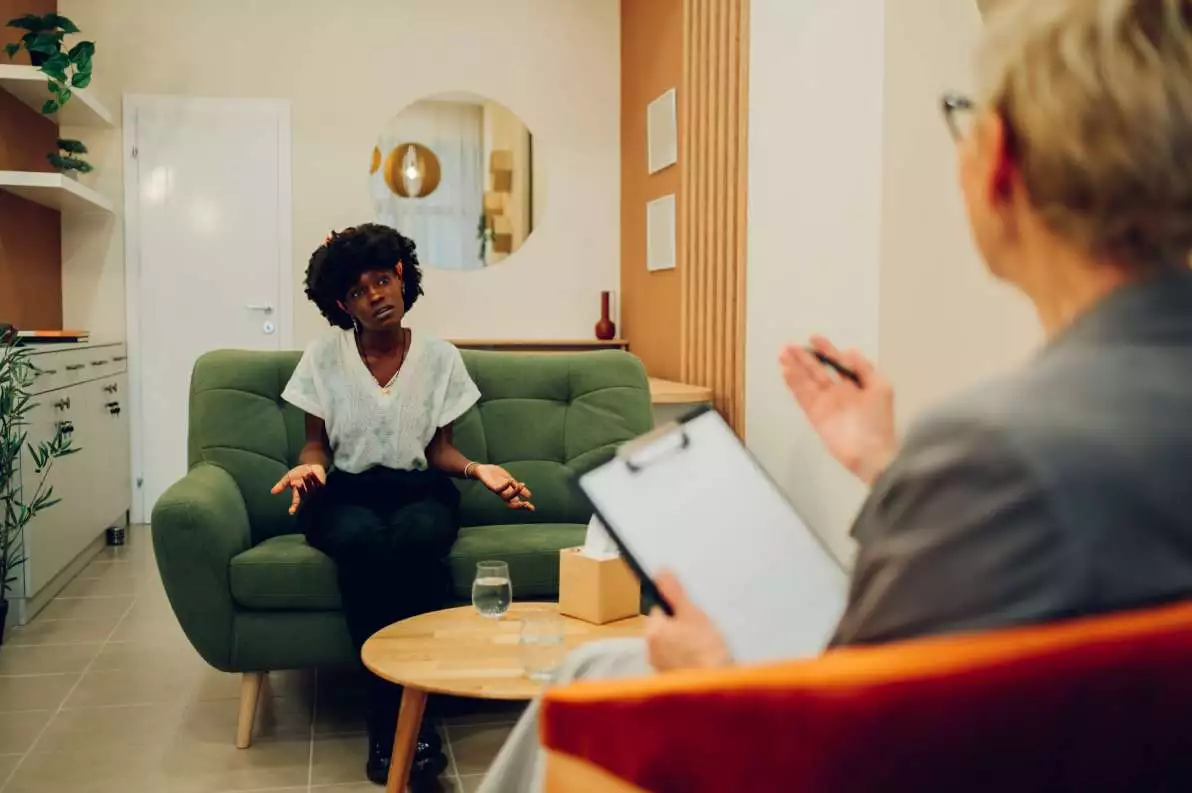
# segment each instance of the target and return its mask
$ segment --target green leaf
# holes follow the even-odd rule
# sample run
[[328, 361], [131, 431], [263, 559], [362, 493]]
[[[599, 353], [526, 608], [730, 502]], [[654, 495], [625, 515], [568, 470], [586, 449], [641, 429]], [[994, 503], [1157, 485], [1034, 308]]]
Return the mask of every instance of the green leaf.
[[15, 42], [6, 45], [4, 49], [9, 58], [14, 58], [20, 50], [21, 46], [20, 44]]
[[79, 58], [84, 58], [88, 60], [95, 54], [95, 46], [94, 42], [88, 41], [77, 42], [69, 51], [68, 54], [72, 61], [77, 62]]
[[62, 35], [53, 33], [40, 33], [33, 40], [25, 45], [30, 52], [36, 52], [51, 56], [61, 54]]
[[74, 139], [58, 139], [57, 144], [59, 149], [72, 154], [87, 154], [88, 150], [85, 144], [81, 141]]
[[48, 21], [37, 15], [29, 13], [11, 20], [5, 26], [20, 29], [36, 33], [48, 29], [49, 25]]
[[71, 85], [75, 88], [82, 89], [88, 87], [93, 76], [88, 72], [82, 72], [80, 71], [73, 75], [71, 81]]
[[81, 31], [72, 20], [62, 15], [54, 13], [50, 13], [45, 16], [45, 22], [55, 27], [60, 28], [64, 33], [71, 34], [78, 33]]
[[53, 100], [47, 100], [43, 105], [41, 111], [44, 115], [51, 115], [57, 112], [60, 108], [60, 102]]

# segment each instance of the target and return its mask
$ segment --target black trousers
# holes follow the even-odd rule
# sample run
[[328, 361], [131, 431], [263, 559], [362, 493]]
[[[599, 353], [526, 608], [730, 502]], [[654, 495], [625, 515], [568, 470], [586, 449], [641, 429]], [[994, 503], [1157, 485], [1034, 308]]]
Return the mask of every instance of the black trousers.
[[[351, 637], [358, 650], [371, 635], [395, 621], [442, 608], [449, 597], [451, 581], [447, 558], [459, 530], [459, 494], [449, 477], [438, 471], [402, 471], [377, 467], [356, 475], [332, 470], [325, 486], [304, 502], [297, 517], [308, 542], [336, 561], [343, 608]], [[374, 677], [369, 720], [370, 731], [384, 734], [393, 732], [400, 700], [400, 688]]]

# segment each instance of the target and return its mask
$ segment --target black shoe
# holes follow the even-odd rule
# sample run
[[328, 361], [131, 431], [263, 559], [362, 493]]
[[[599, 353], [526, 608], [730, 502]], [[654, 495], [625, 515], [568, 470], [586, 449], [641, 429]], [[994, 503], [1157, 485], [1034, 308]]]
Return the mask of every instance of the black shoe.
[[[437, 777], [446, 769], [448, 762], [446, 755], [442, 751], [442, 742], [434, 728], [424, 726], [420, 731], [410, 774], [411, 781], [423, 781]], [[370, 735], [368, 754], [366, 765], [366, 777], [375, 784], [386, 785], [392, 758], [393, 735]]]

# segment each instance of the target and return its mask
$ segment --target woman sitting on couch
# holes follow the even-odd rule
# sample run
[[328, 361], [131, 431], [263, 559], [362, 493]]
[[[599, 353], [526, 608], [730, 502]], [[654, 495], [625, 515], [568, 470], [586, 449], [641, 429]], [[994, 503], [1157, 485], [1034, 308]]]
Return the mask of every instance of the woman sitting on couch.
[[[306, 276], [306, 293], [335, 329], [308, 346], [282, 396], [306, 414], [306, 442], [296, 466], [278, 481], [272, 492], [292, 491], [291, 509], [309, 543], [335, 560], [349, 632], [358, 649], [376, 631], [402, 619], [442, 607], [451, 586], [446, 558], [459, 531], [459, 494], [449, 477], [477, 479], [514, 508], [532, 509], [529, 490], [500, 466], [473, 463], [452, 444], [452, 423], [476, 403], [480, 395], [454, 345], [402, 325], [406, 314], [423, 291], [414, 243], [390, 227], [368, 224], [331, 234], [311, 257]], [[375, 690], [370, 700], [367, 778], [383, 785], [388, 772], [400, 695], [398, 687], [374, 678]], [[439, 738], [430, 727], [419, 738], [413, 771], [420, 776], [438, 775], [446, 765]]]

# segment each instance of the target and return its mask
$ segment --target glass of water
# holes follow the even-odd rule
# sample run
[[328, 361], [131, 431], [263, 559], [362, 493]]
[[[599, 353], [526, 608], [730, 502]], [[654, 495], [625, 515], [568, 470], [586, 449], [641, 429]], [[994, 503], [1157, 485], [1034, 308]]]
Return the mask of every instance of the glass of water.
[[498, 561], [486, 561], [478, 564], [472, 591], [473, 606], [481, 616], [498, 619], [504, 616], [509, 609], [512, 598], [512, 590], [507, 563]]
[[527, 612], [523, 617], [519, 640], [519, 651], [524, 670], [530, 679], [541, 682], [549, 682], [565, 655], [564, 640], [564, 619], [553, 611]]

